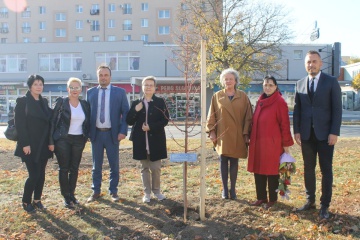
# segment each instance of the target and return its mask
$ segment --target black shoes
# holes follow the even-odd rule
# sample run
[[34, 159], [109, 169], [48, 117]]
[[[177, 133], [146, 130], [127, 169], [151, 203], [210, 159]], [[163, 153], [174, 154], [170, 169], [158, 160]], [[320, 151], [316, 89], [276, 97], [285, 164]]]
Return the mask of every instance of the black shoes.
[[72, 204], [76, 204], [76, 205], [81, 203], [76, 199], [74, 195], [70, 195], [70, 200], [74, 203]]
[[34, 200], [32, 204], [34, 208], [38, 210], [43, 211], [46, 209], [42, 203], [40, 202], [42, 201], [37, 201], [36, 203]]
[[321, 220], [324, 219], [329, 219], [330, 217], [330, 215], [328, 211], [328, 207], [322, 206], [321, 207], [319, 212], [319, 216]]
[[316, 209], [316, 207], [315, 202], [307, 201], [303, 206], [297, 209], [297, 211], [306, 211], [312, 209]]
[[36, 211], [36, 210], [32, 204], [28, 203], [22, 203], [22, 206], [25, 211], [29, 213], [35, 213]]
[[72, 201], [69, 196], [65, 196], [67, 197], [64, 197], [64, 206], [67, 208], [74, 208], [73, 202]]

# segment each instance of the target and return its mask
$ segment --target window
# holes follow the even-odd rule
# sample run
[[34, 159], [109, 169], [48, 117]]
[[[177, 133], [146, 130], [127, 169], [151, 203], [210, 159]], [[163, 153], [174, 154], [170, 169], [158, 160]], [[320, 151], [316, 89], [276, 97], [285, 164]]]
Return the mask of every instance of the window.
[[131, 35], [125, 35], [123, 38], [124, 41], [131, 41]]
[[92, 15], [99, 15], [100, 13], [99, 4], [93, 4], [91, 8], [90, 13]]
[[30, 23], [28, 22], [23, 22], [22, 27], [22, 32], [25, 33], [30, 33], [31, 31]]
[[141, 19], [141, 27], [148, 27], [148, 19]]
[[0, 33], [8, 33], [9, 31], [9, 27], [7, 22], [2, 22], [4, 23], [0, 23]]
[[41, 30], [45, 30], [46, 28], [46, 22], [42, 21], [40, 21], [39, 24], [39, 29]]
[[82, 61], [81, 54], [79, 53], [58, 53], [56, 54], [39, 54], [39, 67], [41, 72], [55, 72], [59, 71], [68, 72], [76, 72], [81, 71], [82, 65]]
[[29, 7], [26, 7], [22, 13], [21, 12], [21, 16], [24, 18], [28, 18], [31, 17], [31, 12]]
[[301, 50], [294, 50], [294, 59], [301, 59], [301, 61], [303, 57], [302, 54], [303, 56], [303, 51]]
[[8, 9], [6, 7], [2, 7], [1, 9], [0, 7], [0, 18], [8, 18]]
[[23, 40], [24, 43], [30, 43], [30, 38], [26, 37], [24, 37]]
[[99, 22], [98, 20], [93, 20], [92, 22], [91, 20], [90, 31], [100, 31], [100, 27]]
[[170, 34], [170, 30], [169, 26], [160, 26], [158, 29], [158, 34], [161, 35], [165, 35]]
[[56, 16], [56, 21], [66, 21], [66, 17], [65, 13], [56, 13], [55, 18]]
[[98, 36], [92, 36], [92, 41], [95, 42], [99, 42], [100, 41], [100, 37]]
[[[26, 55], [22, 54], [13, 54], [9, 55], [0, 55], [0, 72], [26, 72], [27, 70], [27, 60]], [[29, 42], [30, 41], [27, 37], [27, 41]]]
[[158, 14], [158, 18], [170, 18], [170, 11], [168, 10], [160, 10]]
[[104, 63], [107, 63], [111, 70], [116, 71], [131, 71], [138, 70], [139, 68], [140, 59], [139, 52], [106, 52], [102, 53], [97, 53], [95, 54], [96, 64], [97, 66]]
[[108, 5], [108, 11], [111, 12], [115, 12], [116, 6], [115, 4], [111, 3]]
[[148, 34], [143, 34], [145, 35], [141, 35], [141, 40], [145, 42], [146, 44], [148, 41]]
[[123, 29], [124, 30], [132, 30], [132, 25], [131, 20], [124, 20]]
[[7, 38], [1, 38], [0, 41], [1, 44], [3, 44], [7, 43]]
[[76, 5], [76, 13], [82, 13], [83, 11], [83, 6], [81, 5]]
[[44, 6], [40, 6], [39, 9], [39, 14], [45, 14], [46, 12], [46, 7]]
[[39, 37], [39, 42], [42, 43], [46, 42], [46, 38], [44, 37]]
[[56, 29], [55, 32], [56, 37], [66, 37], [66, 29]]
[[108, 19], [108, 28], [115, 28], [115, 20], [113, 19]]
[[83, 21], [81, 20], [76, 20], [76, 29], [83, 29]]
[[141, 3], [141, 10], [144, 11], [148, 11], [148, 3]]
[[132, 11], [131, 4], [127, 3], [123, 5], [123, 14], [132, 14]]
[[109, 35], [108, 37], [108, 41], [116, 41], [116, 36], [112, 35]]
[[76, 36], [76, 42], [83, 42], [83, 37], [81, 36]]

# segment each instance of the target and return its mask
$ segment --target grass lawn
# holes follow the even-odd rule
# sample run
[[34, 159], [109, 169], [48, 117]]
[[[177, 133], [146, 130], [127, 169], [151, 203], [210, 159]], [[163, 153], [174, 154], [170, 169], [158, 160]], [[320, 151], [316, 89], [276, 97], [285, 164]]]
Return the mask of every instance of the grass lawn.
[[[56, 159], [49, 161], [42, 201], [48, 210], [31, 214], [26, 213], [21, 207], [21, 200], [24, 182], [28, 174], [20, 159], [12, 156], [16, 144], [5, 139], [0, 139], [0, 239], [164, 239], [316, 239], [360, 239], [360, 138], [340, 138], [335, 150], [334, 169], [333, 199], [330, 207], [331, 219], [327, 221], [319, 221], [318, 216], [321, 172], [317, 166], [317, 209], [298, 214], [294, 210], [305, 202], [302, 159], [299, 146], [293, 146], [290, 151], [297, 160], [297, 171], [292, 177], [290, 200], [279, 199], [278, 203], [268, 210], [261, 207], [252, 207], [247, 204], [255, 199], [255, 186], [252, 174], [246, 171], [246, 160], [240, 159], [237, 187], [238, 200], [221, 200], [221, 182], [218, 167], [217, 154], [213, 151], [209, 142], [207, 143], [206, 190], [206, 221], [199, 220], [199, 184], [200, 164], [196, 163], [188, 164], [187, 190], [188, 208], [188, 220], [183, 222], [183, 165], [179, 163], [170, 163], [168, 159], [163, 161], [161, 182], [163, 192], [168, 199], [160, 202], [152, 198], [149, 204], [142, 203], [142, 187], [138, 162], [131, 159], [132, 154], [131, 143], [126, 139], [120, 152], [120, 181], [119, 188], [120, 202], [113, 203], [107, 192], [109, 175], [108, 166], [105, 160], [103, 174], [102, 197], [97, 201], [89, 204], [85, 202], [91, 193], [91, 155], [90, 144], [87, 144], [81, 164], [76, 194], [81, 203], [79, 207], [73, 210], [65, 209], [59, 189]], [[182, 151], [173, 141], [169, 140], [168, 145], [169, 152]], [[192, 140], [190, 149], [199, 146], [199, 140]]]

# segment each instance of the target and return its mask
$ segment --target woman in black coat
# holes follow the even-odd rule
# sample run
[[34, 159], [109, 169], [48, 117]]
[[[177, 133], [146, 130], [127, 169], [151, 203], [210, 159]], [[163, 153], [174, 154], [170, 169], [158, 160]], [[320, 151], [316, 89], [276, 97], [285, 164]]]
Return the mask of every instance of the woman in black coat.
[[150, 202], [150, 195], [152, 191], [159, 201], [167, 198], [161, 193], [160, 188], [161, 160], [167, 158], [166, 138], [165, 127], [168, 123], [169, 115], [164, 99], [155, 96], [156, 81], [154, 76], [148, 76], [143, 79], [142, 84], [142, 89], [144, 93], [144, 97], [133, 102], [126, 119], [127, 123], [132, 126], [130, 139], [133, 143], [133, 158], [136, 160], [140, 160], [142, 165], [141, 173], [144, 190], [143, 202]]
[[75, 191], [78, 175], [79, 167], [85, 145], [89, 136], [89, 125], [90, 109], [88, 101], [78, 99], [82, 89], [82, 86], [81, 80], [77, 78], [70, 78], [67, 83], [68, 98], [58, 98], [55, 105], [51, 123], [51, 129], [52, 137], [50, 141], [53, 145], [55, 141], [55, 154], [57, 158], [59, 166], [59, 180], [61, 193], [64, 198], [64, 205], [68, 208], [73, 208], [75, 204], [79, 204], [78, 200], [75, 197]]
[[44, 85], [44, 79], [38, 75], [30, 75], [27, 81], [29, 89], [25, 96], [17, 99], [17, 104], [15, 108], [15, 117], [16, 127], [18, 134], [18, 139], [15, 151], [15, 155], [21, 158], [23, 162], [25, 162], [29, 175], [25, 183], [22, 201], [23, 208], [28, 212], [33, 212], [37, 209], [42, 210], [44, 209], [41, 199], [45, 178], [45, 170], [48, 159], [52, 157], [54, 146], [49, 143], [50, 121], [52, 110], [49, 108], [47, 100], [41, 96]]

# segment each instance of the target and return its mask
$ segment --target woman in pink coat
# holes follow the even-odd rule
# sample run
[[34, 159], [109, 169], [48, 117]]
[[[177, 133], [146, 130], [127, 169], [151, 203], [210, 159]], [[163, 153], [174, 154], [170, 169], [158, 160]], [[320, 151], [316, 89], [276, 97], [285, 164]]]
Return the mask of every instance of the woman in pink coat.
[[[258, 99], [252, 121], [252, 126], [249, 149], [248, 166], [248, 171], [254, 173], [256, 189], [257, 200], [249, 205], [258, 206], [266, 203], [266, 208], [273, 206], [277, 200], [277, 194], [276, 190], [279, 184], [279, 165], [280, 155], [284, 152], [289, 152], [289, 147], [294, 144], [290, 131], [290, 124], [287, 104], [282, 97], [277, 85], [276, 79], [271, 76], [266, 76], [263, 80], [263, 89], [264, 93]], [[266, 189], [268, 184], [269, 198], [268, 200]]]

